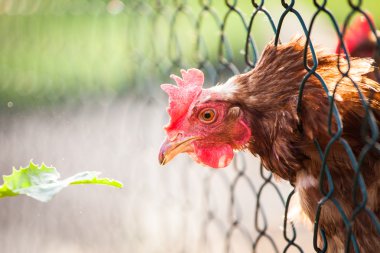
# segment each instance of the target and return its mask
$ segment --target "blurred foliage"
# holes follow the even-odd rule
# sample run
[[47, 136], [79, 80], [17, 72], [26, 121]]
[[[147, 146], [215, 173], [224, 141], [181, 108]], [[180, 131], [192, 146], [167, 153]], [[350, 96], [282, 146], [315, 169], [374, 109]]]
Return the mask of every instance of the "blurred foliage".
[[[220, 41], [220, 23], [216, 22], [212, 15], [200, 14], [205, 6], [214, 10], [221, 23], [229, 10], [224, 1], [167, 1], [75, 0], [58, 0], [54, 1], [44, 0], [0, 0], [0, 109], [11, 107], [28, 107], [32, 105], [53, 104], [67, 100], [76, 100], [83, 97], [91, 97], [95, 99], [100, 96], [123, 94], [131, 90], [146, 92], [148, 88], [161, 82], [162, 76], [166, 77], [169, 72], [177, 72], [180, 67], [197, 66], [206, 54], [209, 61], [214, 63], [218, 61], [218, 48]], [[236, 65], [244, 67], [243, 49], [245, 44], [246, 30], [238, 17], [231, 17], [225, 30]], [[260, 50], [273, 36], [266, 19], [261, 14], [253, 27], [254, 38]], [[340, 24], [351, 9], [345, 1], [329, 1], [327, 7], [331, 9]], [[364, 9], [370, 9], [379, 27], [380, 10], [377, 1], [363, 1]], [[313, 2], [306, 1], [296, 1], [295, 7], [307, 16], [315, 10]], [[283, 9], [280, 1], [269, 1], [264, 5], [278, 19]], [[247, 21], [253, 9], [250, 1], [237, 1], [236, 7], [242, 11]], [[204, 41], [197, 49], [197, 39], [200, 35]], [[202, 19], [201, 26], [197, 28], [197, 21]]]

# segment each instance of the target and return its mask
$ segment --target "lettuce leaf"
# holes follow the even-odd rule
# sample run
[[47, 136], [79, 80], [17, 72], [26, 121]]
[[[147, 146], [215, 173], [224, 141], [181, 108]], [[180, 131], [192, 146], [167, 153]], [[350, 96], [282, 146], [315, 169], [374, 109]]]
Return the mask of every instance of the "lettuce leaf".
[[22, 194], [26, 195], [40, 201], [45, 202], [49, 201], [54, 196], [64, 188], [70, 185], [79, 184], [100, 184], [120, 188], [124, 187], [121, 182], [107, 178], [99, 178], [100, 172], [90, 171], [86, 171], [78, 173], [68, 178], [59, 181], [60, 175], [54, 167], [49, 167], [44, 164], [40, 166], [30, 162], [29, 166], [24, 168], [22, 167], [18, 170], [14, 168], [12, 174], [10, 175], [3, 176], [4, 183], [0, 186], [0, 198], [15, 196]]

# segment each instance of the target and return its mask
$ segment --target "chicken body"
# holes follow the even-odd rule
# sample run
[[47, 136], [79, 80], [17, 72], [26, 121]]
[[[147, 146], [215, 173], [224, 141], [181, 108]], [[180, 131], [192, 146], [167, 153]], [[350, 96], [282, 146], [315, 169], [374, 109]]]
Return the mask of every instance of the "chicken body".
[[[260, 156], [264, 165], [276, 175], [293, 183], [300, 196], [302, 210], [311, 221], [315, 220], [318, 202], [324, 197], [319, 188], [319, 177], [321, 173], [322, 161], [315, 145], [316, 140], [324, 151], [332, 137], [329, 133], [328, 120], [330, 107], [328, 98], [320, 82], [315, 76], [311, 76], [306, 83], [302, 98], [302, 109], [300, 115], [297, 114], [297, 103], [300, 84], [307, 72], [303, 65], [303, 45], [299, 39], [288, 44], [275, 47], [271, 44], [265, 49], [260, 62], [256, 68], [250, 72], [236, 77], [236, 83], [239, 87], [233, 99], [241, 105], [251, 123], [252, 135], [248, 148], [252, 153]], [[321, 50], [318, 54], [318, 67], [316, 71], [323, 79], [332, 95], [336, 84], [335, 103], [340, 114], [343, 128], [341, 138], [347, 141], [357, 158], [365, 144], [361, 135], [365, 115], [365, 111], [356, 89], [349, 78], [343, 78], [337, 67], [337, 55], [324, 54]], [[327, 164], [334, 183], [333, 197], [340, 203], [347, 217], [351, 217], [354, 211], [353, 190], [355, 174], [349, 157], [341, 142], [335, 141], [327, 157]], [[377, 126], [380, 126], [380, 85], [364, 76], [372, 70], [370, 59], [351, 59], [350, 76], [358, 85], [361, 92], [367, 97], [373, 96], [371, 105]], [[368, 197], [367, 207], [380, 217], [380, 153], [373, 148], [368, 153], [361, 166], [361, 172], [367, 187]], [[344, 248], [345, 230], [343, 220], [334, 204], [328, 201], [321, 210], [320, 226], [326, 233], [328, 244], [328, 252], [338, 252]], [[361, 212], [353, 222], [353, 231], [361, 252], [380, 252], [380, 237], [366, 212]], [[337, 131], [337, 121], [333, 119], [331, 129], [334, 135]], [[325, 193], [329, 190], [326, 178], [323, 185]], [[342, 69], [347, 68], [346, 62], [342, 59], [341, 64]], [[308, 65], [312, 65], [310, 53]], [[302, 130], [299, 129], [298, 124], [302, 125]], [[362, 196], [357, 190], [356, 195]]]
[[[338, 131], [337, 122], [341, 122], [343, 128], [339, 140], [335, 141], [327, 155], [327, 166], [333, 180], [334, 188], [332, 196], [339, 202], [346, 216], [350, 218], [356, 206], [353, 199], [353, 193], [355, 173], [352, 164], [342, 143], [346, 141], [350, 146], [354, 155], [358, 157], [366, 143], [361, 135], [366, 113], [359, 96], [358, 89], [365, 97], [371, 97], [372, 118], [380, 128], [380, 85], [365, 76], [373, 70], [372, 59], [351, 58], [349, 76], [359, 87], [355, 87], [348, 77], [343, 78], [337, 67], [337, 55], [325, 53], [317, 49], [318, 65], [316, 72], [325, 82], [331, 95], [335, 90], [334, 101], [341, 118], [332, 118], [330, 130], [328, 125], [330, 108], [329, 98], [320, 81], [316, 76], [312, 75], [307, 79], [302, 93], [301, 111], [297, 114], [297, 107], [300, 85], [307, 72], [303, 64], [304, 39], [299, 38], [288, 43], [276, 46], [271, 43], [266, 47], [257, 66], [249, 72], [232, 77], [227, 83], [203, 90], [192, 96], [187, 109], [174, 119], [174, 111], [170, 111], [174, 100], [179, 99], [165, 89], [171, 98], [169, 109], [172, 120], [166, 128], [168, 137], [160, 151], [160, 162], [164, 164], [178, 153], [187, 152], [198, 162], [213, 167], [226, 167], [232, 158], [225, 145], [229, 145], [233, 149], [248, 149], [251, 153], [260, 157], [265, 167], [279, 177], [288, 181], [295, 186], [300, 198], [302, 211], [314, 223], [318, 202], [324, 197], [319, 188], [319, 178], [321, 174], [322, 160], [316, 145], [316, 140], [324, 152], [333, 135]], [[360, 167], [368, 194], [367, 206], [379, 219], [380, 215], [380, 152], [373, 148], [368, 151]], [[345, 225], [336, 207], [331, 201], [327, 201], [322, 208], [319, 224], [326, 234], [328, 245], [328, 252], [339, 252], [344, 249], [345, 235]], [[361, 211], [352, 222], [352, 231], [356, 238], [360, 252], [373, 253], [380, 251], [380, 237], [366, 212]], [[204, 122], [203, 108], [199, 113], [198, 106], [213, 110], [216, 118], [215, 122]], [[207, 149], [218, 145], [225, 148], [207, 153]], [[325, 192], [331, 191], [325, 178], [322, 187]], [[342, 58], [340, 62], [341, 69], [347, 70], [347, 62]], [[355, 194], [359, 203], [362, 199], [361, 194], [358, 189]], [[307, 56], [309, 67], [313, 65], [310, 52]], [[373, 134], [368, 130], [365, 137]], [[209, 162], [207, 156], [213, 161], [223, 162]], [[192, 118], [191, 124], [186, 123]], [[250, 130], [244, 130], [246, 125]], [[188, 92], [185, 88], [181, 92]]]

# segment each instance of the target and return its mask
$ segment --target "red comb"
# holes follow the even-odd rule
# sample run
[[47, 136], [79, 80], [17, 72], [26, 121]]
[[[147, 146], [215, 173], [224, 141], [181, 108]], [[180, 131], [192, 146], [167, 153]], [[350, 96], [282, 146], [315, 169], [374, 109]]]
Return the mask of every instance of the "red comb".
[[[369, 23], [367, 21], [366, 17], [362, 15], [363, 16], [358, 16], [349, 27], [345, 34], [344, 39], [344, 41], [347, 47], [348, 52], [350, 53], [354, 51], [363, 41], [367, 40], [372, 31], [371, 30]], [[343, 53], [343, 49], [340, 49], [340, 44], [339, 42], [336, 51], [336, 53], [340, 53], [339, 52]], [[368, 13], [366, 13], [369, 18], [369, 19], [374, 25], [374, 21], [372, 16]]]
[[175, 75], [169, 76], [176, 81], [177, 86], [170, 84], [162, 84], [161, 87], [169, 96], [169, 103], [168, 112], [171, 118], [169, 126], [178, 119], [185, 113], [186, 113], [190, 105], [199, 95], [201, 93], [204, 80], [204, 76], [203, 72], [197, 69], [193, 68], [186, 71], [181, 69], [182, 78]]

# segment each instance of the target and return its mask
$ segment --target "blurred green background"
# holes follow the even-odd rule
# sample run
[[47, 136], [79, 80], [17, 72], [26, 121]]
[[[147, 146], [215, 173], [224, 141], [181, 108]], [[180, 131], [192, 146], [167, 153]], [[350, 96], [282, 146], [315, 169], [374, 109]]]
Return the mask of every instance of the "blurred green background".
[[[205, 13], [198, 33], [205, 42], [197, 50], [196, 23], [200, 16], [203, 5], [210, 5], [217, 13], [221, 22], [228, 9], [224, 1], [146, 1], [94, 0], [59, 0], [55, 1], [43, 0], [1, 0], [0, 5], [0, 109], [20, 108], [58, 104], [64, 101], [76, 101], [82, 97], [94, 99], [100, 96], [118, 96], [134, 91], [149, 91], [151, 86], [157, 86], [167, 73], [184, 66], [196, 66], [206, 55], [212, 64], [218, 61], [218, 50], [220, 34], [219, 24], [209, 14]], [[238, 23], [242, 21], [236, 16], [231, 15], [226, 26], [226, 34], [230, 43], [236, 65], [244, 68], [244, 58], [245, 30]], [[260, 13], [254, 23], [253, 36], [260, 50], [273, 36], [265, 16]], [[340, 25], [351, 9], [346, 1], [328, 1], [328, 7], [333, 13]], [[316, 9], [312, 1], [296, 1], [295, 9], [301, 9], [307, 23]], [[273, 16], [276, 26], [280, 15], [284, 9], [278, 1], [268, 1], [264, 4]], [[363, 1], [363, 9], [371, 10], [378, 27], [380, 24], [380, 10], [378, 1]], [[248, 21], [252, 8], [251, 1], [237, 1], [236, 7], [243, 11], [244, 18]], [[329, 22], [326, 15], [322, 13], [317, 20], [324, 20], [323, 26]], [[185, 5], [173, 21], [178, 6]]]

